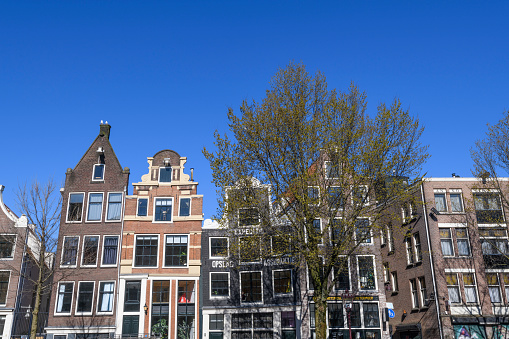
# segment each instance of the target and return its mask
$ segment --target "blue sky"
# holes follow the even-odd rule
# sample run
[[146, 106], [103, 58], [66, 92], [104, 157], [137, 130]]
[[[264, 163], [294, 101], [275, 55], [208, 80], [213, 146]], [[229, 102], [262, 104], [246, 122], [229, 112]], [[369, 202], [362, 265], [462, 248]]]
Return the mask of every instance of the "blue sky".
[[326, 76], [330, 88], [346, 90], [352, 80], [368, 94], [368, 112], [373, 113], [380, 102], [389, 102], [398, 97], [426, 128], [423, 138], [432, 156], [423, 169], [430, 177], [449, 177], [454, 172], [462, 176], [470, 176], [471, 163], [469, 151], [475, 140], [483, 137], [488, 123], [495, 124], [509, 107], [509, 2], [494, 1], [114, 1], [4, 1], [0, 3], [0, 132], [2, 145], [0, 183], [6, 186], [5, 202], [15, 209], [14, 192], [19, 182], [51, 177], [62, 183], [67, 167], [74, 167], [99, 132], [99, 120], [107, 120], [112, 126], [111, 142], [122, 165], [131, 169], [130, 182], [138, 182], [147, 171], [146, 158], [163, 149], [171, 149], [188, 158], [187, 169], [194, 167], [200, 193], [204, 195], [204, 212], [207, 219], [214, 214], [217, 207], [215, 189], [211, 183], [211, 172], [201, 150], [212, 145], [214, 129], [224, 133], [227, 128], [226, 113], [229, 106], [237, 112], [242, 100], [261, 100], [273, 74], [292, 60], [304, 63], [310, 72], [321, 70]]

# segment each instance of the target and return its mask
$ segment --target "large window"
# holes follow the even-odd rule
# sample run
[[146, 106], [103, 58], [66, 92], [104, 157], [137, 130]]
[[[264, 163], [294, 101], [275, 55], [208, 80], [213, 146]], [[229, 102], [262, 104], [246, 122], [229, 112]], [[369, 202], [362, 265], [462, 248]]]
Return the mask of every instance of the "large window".
[[450, 273], [446, 274], [446, 282], [448, 290], [449, 301], [452, 303], [459, 303], [461, 302], [461, 298], [458, 280], [457, 275], [456, 273]]
[[72, 266], [76, 265], [77, 261], [77, 254], [78, 250], [79, 238], [77, 237], [64, 237], [64, 241], [62, 257], [62, 265], [68, 265]]
[[335, 290], [350, 290], [349, 264], [349, 261], [347, 257], [340, 257], [338, 265], [334, 266]]
[[447, 210], [446, 197], [445, 193], [436, 193], [434, 194], [435, 204], [435, 208], [440, 212], [446, 212]]
[[117, 263], [118, 241], [118, 236], [105, 236], [104, 239], [103, 250], [102, 265], [106, 266], [109, 265], [116, 265]]
[[363, 243], [371, 244], [372, 242], [371, 232], [369, 224], [369, 219], [365, 218], [360, 218], [355, 221], [355, 225], [357, 241]]
[[445, 256], [454, 256], [453, 243], [451, 229], [447, 228], [440, 228], [439, 231], [440, 235], [441, 243], [442, 254]]
[[490, 299], [492, 303], [501, 303], [502, 301], [500, 289], [500, 284], [497, 273], [486, 273], [486, 278], [489, 290]]
[[138, 312], [140, 309], [140, 303], [141, 285], [141, 281], [126, 281], [125, 289], [124, 312]]
[[87, 221], [100, 221], [101, 219], [102, 213], [103, 197], [103, 193], [89, 193], [88, 209], [87, 216]]
[[136, 238], [135, 261], [135, 266], [142, 267], [156, 267], [157, 265], [158, 239], [158, 235], [137, 235]]
[[415, 308], [419, 308], [419, 302], [417, 286], [417, 280], [415, 279], [410, 279], [411, 301], [412, 299], [412, 308], [417, 309]]
[[499, 223], [503, 222], [503, 218], [502, 209], [498, 193], [474, 193], [474, 201], [476, 212], [477, 222], [480, 224], [488, 224]]
[[170, 167], [160, 167], [159, 176], [159, 182], [171, 182], [172, 180], [172, 168]]
[[71, 307], [73, 294], [73, 290], [74, 284], [71, 282], [59, 282], [58, 289], [56, 305], [56, 313], [71, 313]]
[[191, 199], [189, 198], [182, 198], [180, 199], [179, 214], [181, 216], [188, 216], [190, 215], [191, 207]]
[[156, 198], [155, 201], [155, 206], [154, 221], [167, 221], [171, 222], [172, 220], [172, 208], [173, 198]]
[[375, 275], [374, 266], [374, 262], [373, 264], [374, 258], [371, 256], [357, 256], [358, 263], [359, 281], [359, 288], [362, 290], [372, 290], [376, 289]]
[[224, 315], [222, 314], [210, 314], [209, 317], [209, 330], [214, 332], [209, 332], [209, 338], [212, 339], [223, 339], [224, 321]]
[[108, 196], [107, 218], [108, 221], [117, 221], [121, 219], [122, 201], [122, 193], [109, 193]]
[[463, 278], [465, 297], [465, 301], [468, 303], [477, 303], [477, 292], [476, 287], [475, 278], [473, 273], [463, 273]]
[[138, 199], [137, 212], [137, 216], [147, 216], [148, 206], [148, 198], [140, 198]]
[[97, 263], [98, 248], [99, 240], [99, 236], [85, 236], [84, 239], [83, 249], [82, 264], [84, 266], [95, 266]]
[[274, 269], [273, 274], [274, 294], [286, 294], [291, 293], [292, 289], [292, 277], [291, 270], [275, 270]]
[[332, 179], [336, 179], [340, 177], [340, 169], [339, 164], [328, 161], [326, 161], [325, 164], [325, 168], [326, 178]]
[[407, 265], [409, 265], [414, 264], [415, 260], [414, 250], [413, 247], [412, 242], [412, 238], [411, 236], [407, 236], [405, 239], [405, 243], [407, 258]]
[[262, 302], [262, 277], [261, 272], [241, 272], [240, 277], [241, 275], [241, 298], [242, 302]]
[[455, 233], [457, 246], [458, 256], [469, 256], [471, 255], [468, 236], [467, 229], [465, 228], [439, 228], [440, 235], [442, 252], [444, 256], [455, 256], [453, 242], [453, 236]]
[[67, 215], [67, 221], [70, 222], [78, 222], [82, 220], [83, 203], [84, 197], [84, 193], [71, 193], [69, 196], [68, 210]]
[[[158, 327], [162, 328], [161, 323], [167, 322], [169, 317], [169, 300], [170, 280], [165, 280], [163, 281], [153, 281], [152, 290], [152, 297], [151, 324], [152, 328]], [[163, 333], [158, 333], [166, 338], [168, 334], [167, 332]], [[165, 332], [169, 328], [165, 327]]]
[[419, 287], [420, 291], [421, 304], [423, 307], [428, 306], [426, 285], [425, 278], [424, 276], [418, 278]]
[[210, 297], [229, 297], [229, 273], [225, 272], [210, 272]]
[[380, 326], [379, 319], [379, 313], [378, 304], [374, 303], [363, 303], [364, 323], [364, 327], [378, 327]]
[[295, 311], [282, 311], [281, 314], [281, 319], [282, 335], [281, 339], [295, 339], [296, 337], [296, 328]]
[[458, 255], [461, 256], [469, 256], [471, 255], [468, 236], [467, 229], [465, 228], [457, 228], [455, 229], [456, 233], [456, 238], [458, 249]]
[[345, 327], [344, 323], [343, 310], [343, 304], [341, 303], [330, 303], [326, 306], [328, 306], [328, 316], [329, 328], [343, 328]]
[[461, 193], [452, 193], [450, 194], [451, 206], [451, 211], [456, 213], [463, 212], [464, 208], [463, 210], [462, 196]]
[[254, 208], [243, 208], [239, 209], [238, 213], [239, 215], [239, 226], [241, 227], [258, 225], [260, 222], [260, 216], [258, 208], [252, 207]]
[[231, 339], [272, 339], [274, 335], [273, 330], [273, 313], [244, 313], [242, 314], [232, 314], [232, 332]]
[[340, 187], [329, 187], [327, 190], [327, 197], [328, 203], [330, 208], [340, 208], [340, 209], [344, 208], [345, 200], [344, 202], [342, 188]]
[[239, 238], [240, 244], [240, 259], [242, 263], [256, 262], [260, 261], [261, 253], [261, 241], [260, 237], [256, 236], [250, 236], [246, 237]]
[[0, 271], [0, 304], [6, 304], [6, 300], [9, 283], [10, 276], [10, 272], [8, 271]]
[[481, 238], [481, 244], [482, 250], [484, 255], [500, 255], [509, 254], [509, 248], [508, 244], [507, 231], [506, 229], [492, 228], [479, 228], [479, 234]]
[[166, 235], [165, 256], [165, 266], [187, 266], [188, 244], [188, 235]]
[[0, 259], [8, 259], [13, 258], [16, 236], [14, 235], [0, 235]]
[[106, 313], [113, 312], [114, 292], [115, 283], [113, 282], [99, 282], [99, 294], [97, 308], [97, 312]]
[[191, 339], [195, 337], [196, 326], [195, 325], [195, 281], [178, 281], [178, 293], [177, 316], [177, 331], [179, 339]]
[[94, 282], [79, 282], [78, 291], [78, 297], [76, 309], [76, 313], [92, 313], [92, 308], [94, 289]]
[[224, 237], [216, 238], [211, 236], [210, 241], [210, 258], [215, 258], [224, 257], [228, 256], [228, 238]]

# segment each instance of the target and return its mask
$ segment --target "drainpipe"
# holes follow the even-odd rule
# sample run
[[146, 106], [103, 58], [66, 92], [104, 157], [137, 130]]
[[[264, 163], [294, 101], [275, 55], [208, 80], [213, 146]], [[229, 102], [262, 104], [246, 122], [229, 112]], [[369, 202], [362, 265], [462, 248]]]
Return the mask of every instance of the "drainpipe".
[[26, 272], [27, 260], [27, 252], [26, 250], [28, 241], [29, 233], [29, 227], [27, 222], [24, 246], [22, 254], [22, 262], [21, 264], [18, 285], [16, 302], [14, 310], [13, 319], [13, 325], [11, 329], [11, 336], [15, 334], [16, 326], [17, 322], [16, 321], [16, 313], [20, 313], [19, 312], [21, 305], [22, 294], [24, 286]]
[[[119, 320], [120, 312], [120, 308], [119, 304], [120, 300], [120, 282], [121, 256], [123, 240], [124, 220], [125, 211], [125, 207], [127, 191], [126, 186], [124, 186], [123, 203], [121, 217], [121, 231], [119, 239], [119, 247], [117, 255], [117, 276], [116, 297], [116, 301], [117, 299], [116, 306], [116, 319], [115, 321]], [[114, 327], [118, 328], [117, 323]]]
[[435, 301], [439, 330], [441, 339], [443, 338], [442, 326], [440, 314], [439, 303], [439, 299], [437, 287], [436, 283], [435, 270], [432, 254], [431, 248], [430, 237], [429, 227], [427, 213], [425, 202], [426, 202], [423, 189], [423, 185], [421, 183], [421, 194], [423, 205], [425, 224], [427, 236], [427, 241], [430, 263], [435, 297]]

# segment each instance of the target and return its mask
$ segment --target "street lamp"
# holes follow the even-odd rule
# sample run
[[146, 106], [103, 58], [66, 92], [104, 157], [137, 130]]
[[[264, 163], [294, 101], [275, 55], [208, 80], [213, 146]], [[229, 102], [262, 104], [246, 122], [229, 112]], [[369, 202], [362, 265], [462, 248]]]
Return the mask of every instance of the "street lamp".
[[344, 303], [344, 306], [346, 310], [347, 314], [347, 318], [349, 333], [349, 339], [352, 339], [351, 322], [351, 314], [353, 306], [352, 304], [355, 297], [355, 294], [351, 293], [350, 294], [348, 290], [344, 290], [346, 291], [342, 294], [342, 299]]

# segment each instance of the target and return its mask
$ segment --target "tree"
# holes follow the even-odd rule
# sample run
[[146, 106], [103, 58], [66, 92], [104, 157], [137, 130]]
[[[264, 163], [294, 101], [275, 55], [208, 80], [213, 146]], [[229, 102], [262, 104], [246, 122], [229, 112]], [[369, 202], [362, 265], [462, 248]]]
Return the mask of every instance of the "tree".
[[[27, 217], [30, 230], [27, 235], [34, 246], [31, 254], [38, 273], [33, 281], [34, 287], [35, 301], [32, 312], [32, 321], [30, 333], [30, 339], [35, 339], [37, 332], [37, 326], [41, 308], [42, 299], [44, 295], [50, 293], [54, 267], [53, 263], [56, 250], [62, 200], [61, 196], [55, 183], [51, 179], [44, 183], [34, 180], [31, 185], [23, 184], [18, 187], [17, 196], [17, 203], [20, 210]], [[31, 279], [29, 276], [24, 278]]]
[[[380, 104], [373, 119], [366, 112], [366, 96], [352, 83], [347, 93], [328, 89], [324, 75], [318, 72], [312, 77], [302, 64], [291, 63], [285, 68], [279, 70], [273, 78], [265, 97], [261, 102], [243, 102], [238, 116], [230, 107], [228, 114], [230, 135], [215, 133], [215, 151], [203, 150], [213, 170], [213, 181], [219, 189], [219, 205], [217, 218], [229, 229], [246, 227], [245, 220], [258, 218], [256, 235], [250, 239], [230, 241], [230, 246], [240, 246], [233, 253], [255, 248], [269, 237], [282, 242], [284, 246], [272, 246], [271, 251], [260, 251], [266, 255], [285, 256], [290, 248], [299, 266], [308, 268], [314, 289], [317, 339], [326, 339], [326, 300], [341, 275], [332, 273], [346, 270], [344, 257], [365, 251], [361, 244], [377, 234], [375, 230], [386, 215], [392, 200], [404, 198], [408, 191], [403, 183], [418, 182], [421, 167], [427, 158], [427, 147], [420, 144], [419, 139], [423, 130], [418, 121], [402, 108], [398, 99], [394, 100], [390, 106]], [[269, 194], [261, 194], [257, 179], [268, 187]]]

